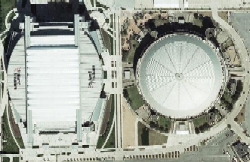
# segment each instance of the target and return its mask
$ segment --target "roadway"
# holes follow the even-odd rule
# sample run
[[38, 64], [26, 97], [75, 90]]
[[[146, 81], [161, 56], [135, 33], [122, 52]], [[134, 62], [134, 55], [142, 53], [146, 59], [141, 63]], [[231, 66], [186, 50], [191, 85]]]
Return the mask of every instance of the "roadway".
[[[1, 96], [0, 103], [1, 101], [0, 106], [0, 113], [1, 117], [2, 117], [6, 107], [7, 109], [9, 105], [8, 99], [7, 86], [8, 85], [7, 80], [6, 66], [5, 63], [7, 63], [3, 60], [5, 60], [4, 53], [4, 48], [2, 42], [3, 42], [3, 38], [0, 42], [0, 54], [1, 60], [0, 65], [1, 63], [2, 67], [0, 71], [1, 71], [1, 76], [3, 76], [3, 78], [1, 78], [1, 84], [3, 88], [3, 90], [1, 87], [1, 93], [0, 98]], [[1, 136], [0, 147], [2, 151], [2, 135]], [[0, 129], [0, 133], [2, 134], [2, 122], [1, 124]], [[10, 126], [9, 119], [8, 121], [8, 125]], [[15, 138], [13, 135], [13, 139], [15, 140]], [[9, 115], [6, 116], [9, 118]], [[10, 129], [12, 132], [11, 126]], [[5, 30], [3, 33], [6, 32]]]
[[120, 35], [120, 15], [120, 11], [118, 8], [113, 15], [114, 39], [115, 43], [114, 44], [114, 48], [115, 54], [117, 58], [116, 69], [117, 72], [116, 85], [117, 83], [116, 92], [115, 98], [116, 102], [116, 144], [117, 148], [122, 148], [122, 138], [123, 140], [122, 133], [122, 96], [123, 92], [122, 81], [122, 61]]

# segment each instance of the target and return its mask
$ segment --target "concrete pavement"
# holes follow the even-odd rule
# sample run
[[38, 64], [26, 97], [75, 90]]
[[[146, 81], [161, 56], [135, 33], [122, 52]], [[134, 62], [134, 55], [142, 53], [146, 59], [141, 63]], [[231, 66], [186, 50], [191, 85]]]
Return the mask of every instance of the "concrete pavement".
[[[218, 15], [217, 1], [215, 0], [213, 0], [211, 4], [212, 12], [213, 19], [223, 28], [231, 35], [233, 41], [234, 41], [236, 48], [240, 54], [241, 56], [242, 66], [246, 69], [244, 70], [249, 71], [250, 68], [249, 57], [248, 53], [242, 39], [235, 30], [235, 29], [226, 22], [221, 18]], [[246, 101], [249, 94], [250, 81], [250, 77], [249, 73], [246, 73], [243, 88], [244, 92], [241, 95], [237, 102], [235, 103], [234, 108], [231, 113], [227, 116], [223, 124], [229, 124], [233, 127], [231, 129], [233, 130], [241, 137], [242, 141], [248, 143], [246, 144], [250, 144], [250, 138], [246, 137], [247, 136], [243, 133], [243, 129], [236, 123], [235, 123], [234, 119], [239, 113]]]
[[[180, 150], [191, 145], [198, 144], [205, 139], [208, 139], [214, 136], [215, 136], [226, 128], [228, 124], [230, 124], [235, 132], [239, 132], [238, 134], [244, 142], [250, 143], [250, 140], [244, 135], [243, 130], [241, 127], [234, 122], [234, 118], [237, 116], [246, 100], [249, 89], [249, 83], [250, 77], [247, 73], [245, 79], [244, 84], [244, 89], [248, 91], [241, 95], [240, 99], [236, 102], [235, 106], [231, 113], [224, 119], [215, 126], [208, 131], [202, 134], [192, 136], [187, 142], [180, 145], [175, 145], [178, 146]], [[245, 46], [240, 37], [232, 27], [226, 22], [218, 16], [218, 11], [216, 1], [212, 1], [211, 6], [212, 10], [212, 14], [215, 21], [219, 23], [219, 25], [232, 35], [232, 39], [234, 40], [236, 47], [241, 54], [242, 58], [248, 58], [248, 55]], [[120, 53], [119, 45], [118, 41], [119, 37], [117, 33], [119, 33], [118, 26], [119, 28], [119, 24], [118, 22], [119, 18], [116, 14], [114, 21], [114, 23], [116, 35], [115, 39], [116, 45], [115, 50], [116, 48], [116, 54]], [[248, 61], [248, 59], [243, 59], [242, 61], [244, 69], [250, 69], [250, 65]], [[120, 122], [119, 118], [119, 111], [120, 111], [117, 106], [117, 118], [116, 122]], [[118, 131], [117, 138], [118, 138], [122, 137], [119, 134], [120, 131]], [[120, 124], [117, 124], [117, 129], [120, 130]], [[119, 103], [116, 104], [119, 105]]]
[[[117, 73], [117, 94], [115, 98], [116, 98], [116, 126], [117, 140], [116, 138], [117, 144], [117, 148], [122, 148], [122, 126], [122, 95], [123, 93], [122, 82], [122, 59], [118, 60], [116, 65], [117, 65], [116, 69]], [[114, 42], [115, 40], [114, 47], [115, 55], [120, 56], [121, 56], [121, 51], [120, 32], [120, 11], [118, 8], [114, 14], [113, 19], [114, 25], [115, 37]]]

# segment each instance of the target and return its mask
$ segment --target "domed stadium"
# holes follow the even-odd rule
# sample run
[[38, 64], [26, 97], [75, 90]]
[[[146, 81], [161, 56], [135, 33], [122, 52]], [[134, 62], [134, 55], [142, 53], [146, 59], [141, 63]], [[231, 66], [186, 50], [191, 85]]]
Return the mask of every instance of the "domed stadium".
[[200, 38], [194, 35], [182, 35], [179, 34], [175, 35], [169, 35], [160, 39], [155, 42], [147, 49], [142, 57], [138, 62], [137, 67], [137, 82], [138, 88], [144, 99], [153, 109], [162, 114], [174, 118], [186, 118], [197, 115], [209, 109], [219, 98], [219, 93], [222, 88], [224, 77], [222, 67], [220, 60], [220, 55], [213, 44], [208, 41], [204, 41]]

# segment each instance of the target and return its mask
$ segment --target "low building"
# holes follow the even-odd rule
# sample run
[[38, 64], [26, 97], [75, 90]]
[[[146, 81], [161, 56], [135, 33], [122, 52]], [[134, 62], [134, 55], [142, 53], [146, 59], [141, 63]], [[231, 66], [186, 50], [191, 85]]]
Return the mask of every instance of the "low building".
[[[30, 0], [30, 3], [33, 4], [47, 4], [51, 2], [57, 2], [57, 0]], [[60, 1], [63, 2], [69, 3], [69, 1], [71, 0], [62, 0], [64, 1]]]
[[176, 121], [174, 124], [173, 133], [177, 134], [178, 135], [185, 135], [192, 134], [191, 126], [189, 121]]
[[244, 162], [248, 162], [250, 160], [250, 156], [249, 151], [250, 151], [249, 146], [244, 143], [243, 143], [239, 141], [235, 142], [232, 146], [233, 151], [234, 151], [238, 157], [239, 158]]
[[150, 109], [146, 106], [145, 105], [141, 106], [138, 110], [137, 108], [136, 112], [140, 118], [141, 118], [146, 121], [147, 120], [148, 120], [151, 114]]

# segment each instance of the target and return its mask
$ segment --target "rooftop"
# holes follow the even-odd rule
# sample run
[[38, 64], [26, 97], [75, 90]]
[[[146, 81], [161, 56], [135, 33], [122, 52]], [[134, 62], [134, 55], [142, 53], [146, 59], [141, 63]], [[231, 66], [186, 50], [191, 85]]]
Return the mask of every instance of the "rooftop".
[[[25, 17], [25, 31], [18, 39], [10, 58], [8, 69], [8, 84], [10, 96], [14, 110], [14, 116], [15, 120], [19, 126], [25, 145], [30, 142], [37, 146], [47, 142], [51, 145], [70, 145], [74, 142], [81, 142], [80, 145], [96, 145], [99, 134], [99, 127], [102, 121], [103, 109], [105, 106], [106, 98], [99, 98], [103, 87], [103, 83], [102, 62], [99, 57], [103, 45], [101, 41], [99, 43], [97, 38], [93, 42], [87, 26], [82, 26], [81, 17], [75, 14], [75, 32], [69, 32], [65, 35], [63, 34], [67, 29], [68, 25], [60, 24], [60, 27], [64, 29], [52, 34], [50, 28], [55, 28], [56, 23], [46, 26], [46, 24], [41, 25], [33, 21], [29, 16]], [[93, 124], [85, 127], [81, 126], [90, 120]], [[24, 129], [22, 122], [27, 121], [27, 127]], [[90, 129], [94, 124], [96, 129]], [[100, 37], [97, 32], [94, 36]], [[72, 27], [67, 30], [72, 31]]]
[[201, 39], [194, 36], [186, 35], [171, 35], [161, 39], [152, 44], [147, 50], [138, 64], [138, 69], [137, 69], [139, 88], [146, 101], [155, 109], [164, 115], [179, 118], [184, 118], [190, 116], [197, 115], [207, 109], [217, 99], [222, 83], [222, 68], [219, 59], [213, 46], [205, 43]]

